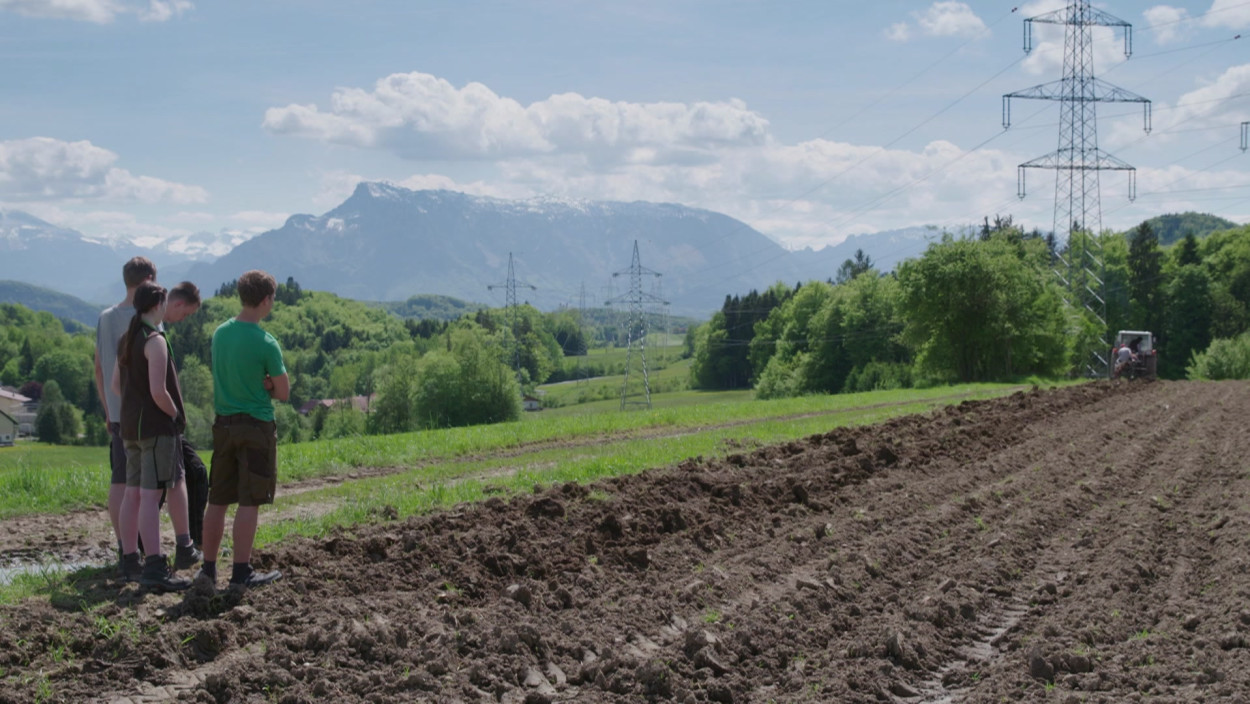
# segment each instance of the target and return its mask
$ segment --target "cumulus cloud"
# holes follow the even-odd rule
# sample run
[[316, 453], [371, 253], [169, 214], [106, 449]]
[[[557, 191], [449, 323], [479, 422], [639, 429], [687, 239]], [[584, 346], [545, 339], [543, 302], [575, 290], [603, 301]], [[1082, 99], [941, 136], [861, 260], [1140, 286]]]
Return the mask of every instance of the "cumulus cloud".
[[146, 22], [165, 22], [194, 8], [193, 3], [188, 0], [150, 0], [148, 7], [138, 12], [140, 20]]
[[1210, 9], [1202, 16], [1201, 23], [1207, 27], [1221, 27], [1235, 29], [1241, 29], [1250, 28], [1250, 5], [1243, 0], [1214, 0]]
[[45, 201], [91, 199], [140, 202], [199, 203], [207, 200], [207, 193], [203, 188], [135, 174], [114, 165], [119, 156], [113, 152], [96, 146], [87, 141], [69, 142], [43, 137], [0, 142], [0, 198], [15, 201]]
[[575, 93], [555, 95], [527, 106], [497, 94], [478, 82], [460, 88], [427, 73], [392, 74], [378, 81], [372, 90], [341, 88], [332, 95], [328, 109], [297, 104], [267, 109], [262, 126], [271, 133], [299, 136], [332, 143], [387, 150], [407, 159], [491, 159], [576, 152], [601, 161], [693, 159], [712, 147], [761, 143], [766, 137], [768, 122], [736, 100], [713, 103], [631, 103], [584, 97]]
[[146, 22], [163, 22], [193, 9], [194, 5], [188, 0], [149, 0], [145, 3], [140, 0], [0, 0], [0, 11], [8, 11], [31, 17], [91, 22], [99, 24], [110, 23], [120, 16], [131, 14]]
[[[951, 36], [976, 37], [986, 32], [987, 26], [966, 3], [955, 0], [939, 0], [924, 11], [910, 13], [920, 34], [929, 37], [947, 37]], [[886, 32], [886, 37], [894, 41], [908, 41], [912, 36], [912, 26], [906, 22], [892, 24]]]
[[1243, 104], [1230, 99], [1236, 96], [1240, 96], [1250, 92], [1250, 64], [1242, 64], [1228, 69], [1211, 83], [1181, 96], [1167, 124], [1173, 126], [1184, 124], [1191, 126], [1201, 126], [1246, 119], [1250, 116]]
[[1143, 13], [1148, 29], [1152, 30], [1156, 41], [1160, 44], [1167, 44], [1175, 41], [1180, 37], [1187, 24], [1189, 17], [1188, 9], [1162, 5], [1149, 8]]

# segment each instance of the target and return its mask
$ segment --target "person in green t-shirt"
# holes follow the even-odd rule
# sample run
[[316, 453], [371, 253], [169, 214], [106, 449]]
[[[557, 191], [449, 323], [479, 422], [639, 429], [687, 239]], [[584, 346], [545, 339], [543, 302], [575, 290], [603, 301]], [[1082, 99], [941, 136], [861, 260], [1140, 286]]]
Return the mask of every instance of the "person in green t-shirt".
[[203, 526], [204, 564], [198, 576], [217, 582], [216, 562], [224, 531], [225, 517], [229, 504], [238, 503], [233, 525], [233, 569], [229, 584], [246, 587], [260, 586], [281, 578], [281, 571], [255, 572], [250, 563], [260, 505], [273, 503], [276, 484], [276, 429], [273, 402], [289, 399], [290, 383], [277, 340], [258, 325], [273, 309], [276, 286], [275, 277], [261, 270], [251, 270], [237, 280], [237, 289], [243, 306], [239, 315], [216, 328], [211, 345], [215, 412], [208, 503]]

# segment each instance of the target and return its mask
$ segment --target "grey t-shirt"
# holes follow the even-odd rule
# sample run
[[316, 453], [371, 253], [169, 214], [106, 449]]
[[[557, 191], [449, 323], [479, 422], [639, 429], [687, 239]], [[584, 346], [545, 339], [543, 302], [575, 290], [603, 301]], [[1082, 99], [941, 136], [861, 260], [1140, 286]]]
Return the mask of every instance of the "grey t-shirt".
[[135, 313], [133, 306], [120, 303], [103, 311], [98, 320], [96, 347], [103, 373], [103, 380], [109, 421], [117, 423], [121, 421], [121, 398], [113, 392], [111, 387], [112, 377], [117, 357], [118, 343], [125, 334]]

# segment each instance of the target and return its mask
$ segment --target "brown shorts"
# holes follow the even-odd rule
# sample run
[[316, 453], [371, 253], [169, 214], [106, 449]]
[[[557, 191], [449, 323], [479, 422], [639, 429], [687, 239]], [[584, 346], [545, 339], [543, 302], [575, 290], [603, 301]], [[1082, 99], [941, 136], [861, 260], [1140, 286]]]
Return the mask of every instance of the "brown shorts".
[[181, 444], [179, 436], [163, 436], [125, 441], [126, 461], [126, 471], [125, 480], [126, 486], [152, 490], [165, 489], [183, 480], [184, 475]]
[[276, 486], [276, 424], [272, 421], [263, 421], [246, 414], [218, 416], [213, 427], [213, 445], [208, 502], [215, 505], [237, 503], [241, 506], [256, 506], [273, 503]]

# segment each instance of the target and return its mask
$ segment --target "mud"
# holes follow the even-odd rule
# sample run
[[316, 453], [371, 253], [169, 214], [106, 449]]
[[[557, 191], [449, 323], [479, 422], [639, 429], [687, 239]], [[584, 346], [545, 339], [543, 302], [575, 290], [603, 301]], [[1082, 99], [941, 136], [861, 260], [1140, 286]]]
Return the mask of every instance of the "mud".
[[571, 485], [282, 545], [258, 558], [287, 572], [283, 582], [250, 592], [204, 591], [181, 596], [148, 594], [99, 574], [84, 574], [66, 594], [0, 610], [0, 702], [56, 701], [341, 702], [756, 702], [1243, 701], [1250, 690], [1250, 579], [1246, 567], [1250, 384], [1108, 383], [1025, 393], [827, 434], [584, 486]]

